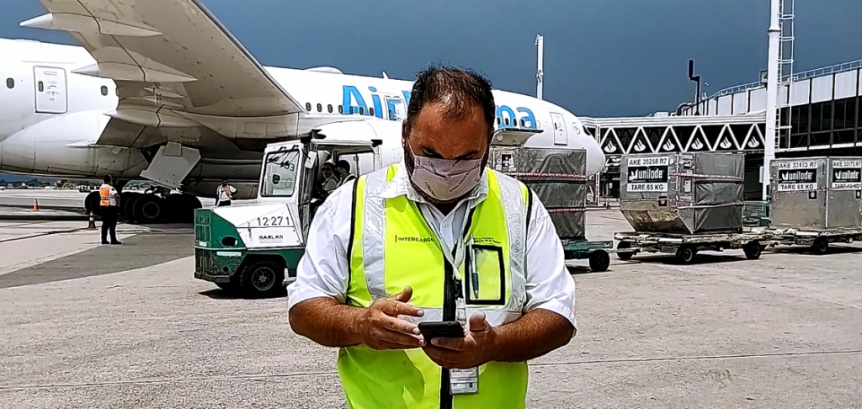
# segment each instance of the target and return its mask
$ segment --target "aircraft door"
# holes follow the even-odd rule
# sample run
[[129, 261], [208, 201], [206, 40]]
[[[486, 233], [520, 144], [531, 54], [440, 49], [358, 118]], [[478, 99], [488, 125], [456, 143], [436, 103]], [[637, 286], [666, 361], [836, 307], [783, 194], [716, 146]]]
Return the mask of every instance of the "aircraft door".
[[36, 113], [57, 114], [63, 114], [67, 112], [67, 93], [66, 72], [63, 68], [40, 66], [34, 66], [35, 107]]
[[568, 145], [567, 136], [567, 131], [565, 125], [564, 119], [562, 115], [558, 113], [551, 113], [554, 131], [554, 145]]
[[385, 101], [387, 108], [387, 119], [395, 121], [396, 120], [403, 120], [406, 116], [406, 106], [403, 99], [397, 96], [386, 96]]

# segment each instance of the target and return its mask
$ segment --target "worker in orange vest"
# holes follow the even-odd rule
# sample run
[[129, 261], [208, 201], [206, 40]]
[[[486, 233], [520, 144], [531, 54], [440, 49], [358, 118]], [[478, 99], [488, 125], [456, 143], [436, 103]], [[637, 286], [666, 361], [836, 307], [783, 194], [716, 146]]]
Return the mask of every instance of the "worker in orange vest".
[[[99, 189], [101, 214], [102, 219], [101, 234], [101, 244], [110, 244], [117, 245], [122, 244], [116, 237], [116, 226], [118, 221], [120, 200], [120, 195], [111, 184], [113, 178], [109, 175], [105, 175], [103, 179], [103, 183]], [[108, 232], [110, 232], [111, 242], [107, 241]]]

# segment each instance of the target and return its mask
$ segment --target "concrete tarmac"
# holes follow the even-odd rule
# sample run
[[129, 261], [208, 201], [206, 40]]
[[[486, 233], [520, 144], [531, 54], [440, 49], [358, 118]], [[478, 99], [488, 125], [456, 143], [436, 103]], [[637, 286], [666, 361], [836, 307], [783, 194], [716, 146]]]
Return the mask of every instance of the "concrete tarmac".
[[[193, 237], [190, 227], [120, 225], [122, 246], [100, 246], [97, 231], [65, 231], [80, 226], [66, 221], [33, 225], [1, 226], [6, 230], [20, 229], [19, 238], [0, 244], [0, 406], [8, 408], [346, 408], [335, 365], [337, 350], [319, 346], [290, 332], [285, 299], [247, 300], [231, 298], [209, 283], [194, 279]], [[862, 246], [837, 244], [831, 255], [815, 256], [798, 249], [767, 250], [759, 260], [746, 260], [741, 250], [700, 253], [694, 265], [677, 265], [667, 256], [638, 256], [626, 263], [613, 256], [610, 272], [586, 274], [585, 261], [574, 262], [579, 332], [570, 344], [530, 363], [529, 408], [793, 408], [862, 406], [858, 390], [862, 373]], [[614, 232], [630, 229], [617, 211], [594, 211], [587, 214], [589, 238], [609, 240]]]

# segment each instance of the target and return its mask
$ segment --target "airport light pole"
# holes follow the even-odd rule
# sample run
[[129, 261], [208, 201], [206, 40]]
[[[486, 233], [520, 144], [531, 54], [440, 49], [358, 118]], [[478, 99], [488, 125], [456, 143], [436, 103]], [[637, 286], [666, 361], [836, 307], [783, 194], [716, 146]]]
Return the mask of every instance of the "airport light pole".
[[780, 0], [771, 0], [770, 23], [768, 30], [768, 40], [767, 92], [766, 101], [764, 147], [764, 157], [762, 171], [762, 197], [764, 201], [768, 199], [771, 176], [770, 165], [775, 156], [775, 150], [777, 117], [778, 79], [780, 35], [779, 17], [780, 11]]
[[535, 44], [537, 47], [537, 72], [536, 76], [537, 82], [537, 99], [542, 100], [543, 98], [543, 36], [538, 34], [536, 37]]
[[699, 75], [694, 77], [694, 60], [689, 59], [688, 64], [688, 76], [690, 81], [696, 82], [695, 109], [694, 115], [698, 116], [700, 113], [699, 109], [700, 107], [701, 79]]

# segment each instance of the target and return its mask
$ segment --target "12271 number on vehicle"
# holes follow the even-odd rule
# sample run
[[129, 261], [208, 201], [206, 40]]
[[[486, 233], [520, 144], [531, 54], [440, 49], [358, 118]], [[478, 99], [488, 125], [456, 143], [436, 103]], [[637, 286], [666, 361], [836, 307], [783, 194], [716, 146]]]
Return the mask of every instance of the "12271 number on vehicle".
[[257, 220], [259, 226], [263, 227], [286, 226], [290, 226], [289, 219], [283, 216], [272, 216], [266, 217], [258, 217]]

